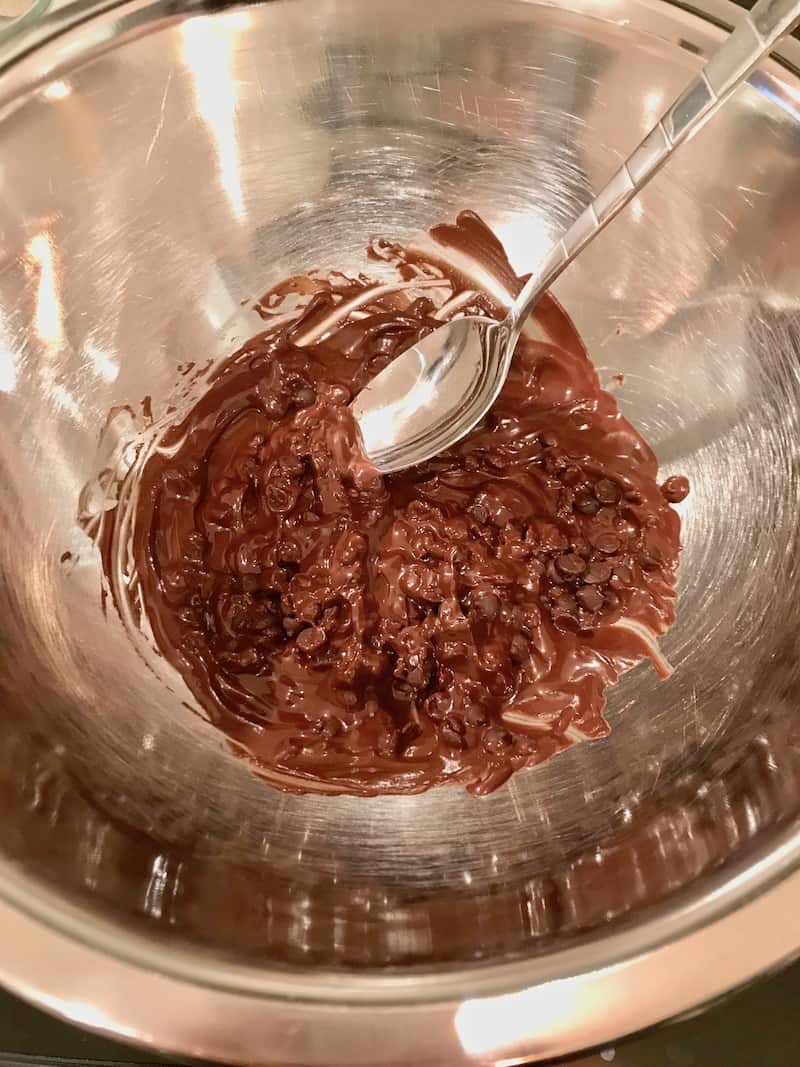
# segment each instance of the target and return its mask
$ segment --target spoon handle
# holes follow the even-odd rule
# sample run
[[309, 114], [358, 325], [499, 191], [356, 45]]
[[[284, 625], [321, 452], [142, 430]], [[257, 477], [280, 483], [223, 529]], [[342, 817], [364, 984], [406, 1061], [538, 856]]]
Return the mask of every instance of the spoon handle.
[[678, 146], [693, 135], [707, 122], [760, 61], [767, 56], [776, 43], [800, 21], [800, 0], [759, 0], [749, 13], [743, 13], [741, 22], [603, 188], [575, 220], [534, 272], [509, 311], [507, 322], [512, 332], [518, 331], [543, 292], [549, 287], [575, 257], [620, 211], [647, 183], [667, 161]]

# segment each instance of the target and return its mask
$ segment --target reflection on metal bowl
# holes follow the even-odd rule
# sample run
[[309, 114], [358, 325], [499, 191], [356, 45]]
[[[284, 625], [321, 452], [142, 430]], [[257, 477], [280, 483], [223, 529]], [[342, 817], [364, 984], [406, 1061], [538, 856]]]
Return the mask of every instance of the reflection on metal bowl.
[[136, 653], [120, 621], [101, 607], [99, 558], [74, 521], [80, 487], [95, 470], [98, 431], [112, 405], [164, 399], [180, 364], [223, 355], [258, 326], [241, 302], [290, 272], [316, 266], [363, 269], [362, 248], [374, 232], [403, 237], [470, 206], [499, 232], [520, 271], [533, 264], [738, 16], [727, 3], [706, 0], [708, 19], [650, 0], [567, 0], [563, 3], [284, 0], [208, 13], [200, 2], [98, 1], [69, 7], [5, 48], [0, 59], [0, 570], [0, 936], [6, 945], [0, 979], [33, 1000], [86, 1025], [212, 1059], [315, 1065], [459, 1062], [562, 1054], [684, 1011], [800, 950], [797, 912], [800, 794], [797, 534], [800, 322], [797, 192], [800, 155], [800, 86], [794, 42], [755, 76], [557, 284], [603, 376], [625, 375], [619, 403], [655, 446], [666, 472], [687, 472], [694, 491], [682, 506], [685, 546], [678, 621], [663, 644], [677, 673], [664, 685], [642, 665], [611, 692], [609, 739], [579, 746], [480, 802], [453, 787], [405, 798], [290, 797], [267, 788], [189, 708], [181, 679], [159, 680]]

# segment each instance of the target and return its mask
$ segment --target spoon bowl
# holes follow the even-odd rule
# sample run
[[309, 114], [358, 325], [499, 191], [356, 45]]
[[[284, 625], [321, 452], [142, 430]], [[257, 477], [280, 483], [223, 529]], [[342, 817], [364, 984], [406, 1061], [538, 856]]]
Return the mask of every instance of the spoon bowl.
[[477, 316], [467, 316], [454, 320], [424, 337], [394, 360], [361, 391], [352, 405], [365, 452], [379, 469], [388, 473], [421, 463], [443, 451], [469, 433], [478, 423], [497, 398], [506, 378], [517, 336], [507, 321], [499, 322]]

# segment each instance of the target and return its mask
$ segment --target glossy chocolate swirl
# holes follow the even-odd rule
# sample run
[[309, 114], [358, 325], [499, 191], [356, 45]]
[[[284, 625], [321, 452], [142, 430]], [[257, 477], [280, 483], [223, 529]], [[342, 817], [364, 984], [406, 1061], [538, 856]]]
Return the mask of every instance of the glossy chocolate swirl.
[[463, 213], [455, 226], [438, 226], [418, 249], [374, 242], [372, 256], [394, 263], [402, 281], [385, 283], [333, 274], [293, 278], [266, 294], [257, 307], [267, 325], [216, 371], [204, 396], [165, 436], [143, 466], [133, 542], [144, 607], [161, 652], [178, 668], [207, 715], [272, 782], [289, 789], [366, 794], [419, 791], [451, 779], [481, 794], [582, 738], [603, 736], [604, 688], [648, 652], [664, 667], [649, 636], [663, 632], [673, 620], [675, 574], [679, 550], [679, 518], [669, 505], [689, 491], [685, 480], [674, 478], [660, 491], [654, 454], [604, 390], [569, 319], [552, 298], [542, 299], [533, 328], [519, 343], [507, 385], [485, 423], [462, 444], [421, 467], [383, 478], [361, 454], [348, 402], [395, 355], [450, 316], [466, 312], [498, 316], [519, 285], [498, 242], [474, 214]]

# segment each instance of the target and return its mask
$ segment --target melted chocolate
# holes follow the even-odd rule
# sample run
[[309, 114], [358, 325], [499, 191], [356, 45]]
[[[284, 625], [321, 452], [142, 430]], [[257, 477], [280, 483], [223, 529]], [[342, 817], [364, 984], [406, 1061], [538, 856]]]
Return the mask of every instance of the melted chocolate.
[[[675, 574], [679, 550], [679, 519], [667, 501], [683, 499], [689, 483], [673, 477], [659, 490], [655, 455], [603, 389], [570, 320], [551, 297], [543, 298], [535, 317], [541, 339], [521, 338], [507, 384], [483, 426], [452, 450], [413, 470], [382, 478], [361, 454], [348, 402], [389, 360], [454, 313], [503, 314], [498, 287], [513, 295], [520, 287], [498, 242], [475, 215], [464, 212], [456, 225], [436, 227], [425, 250], [375, 242], [371, 255], [396, 263], [405, 286], [333, 275], [293, 278], [264, 296], [256, 308], [269, 325], [219, 368], [202, 398], [163, 438], [143, 467], [133, 544], [143, 603], [160, 650], [181, 672], [208, 716], [276, 784], [288, 789], [367, 794], [417, 791], [454, 779], [475, 793], [489, 792], [521, 768], [541, 762], [579, 739], [604, 736], [604, 687], [649, 652], [647, 635], [662, 633], [673, 620]], [[491, 283], [481, 293], [468, 270], [472, 262]]]

